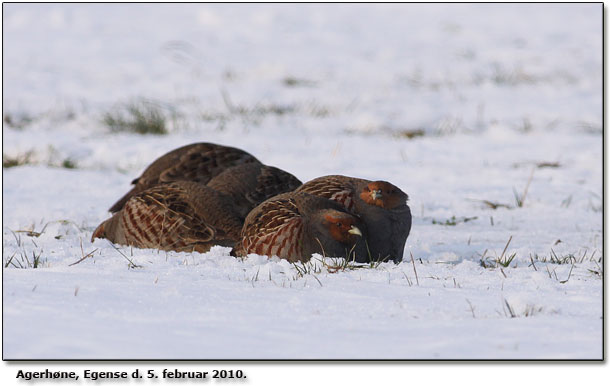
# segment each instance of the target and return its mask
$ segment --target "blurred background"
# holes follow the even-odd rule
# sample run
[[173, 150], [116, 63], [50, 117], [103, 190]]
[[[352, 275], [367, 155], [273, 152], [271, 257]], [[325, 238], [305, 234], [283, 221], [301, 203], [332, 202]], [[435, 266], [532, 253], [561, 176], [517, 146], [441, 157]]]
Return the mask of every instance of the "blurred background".
[[[85, 221], [89, 224], [106, 217], [106, 209], [150, 162], [169, 150], [191, 142], [208, 141], [244, 148], [266, 163], [283, 168], [305, 181], [329, 173], [392, 181], [409, 193], [416, 222], [427, 226], [457, 218], [485, 217], [485, 228], [493, 224], [486, 201], [512, 207], [519, 206], [517, 193], [530, 195], [526, 204], [539, 203], [534, 212], [508, 212], [504, 225], [522, 229], [522, 221], [547, 233], [564, 213], [566, 221], [575, 221], [574, 209], [592, 214], [596, 234], [601, 228], [601, 214], [602, 52], [602, 8], [600, 4], [71, 4], [3, 4], [3, 167], [27, 165], [95, 171], [95, 185], [106, 180], [105, 195]], [[503, 245], [508, 237], [505, 227], [497, 241]], [[545, 246], [562, 237], [550, 235]], [[36, 171], [38, 179], [48, 169]]]
[[22, 129], [44, 125], [50, 130], [73, 128], [76, 134], [105, 133], [109, 122], [104, 113], [116, 116], [121, 108], [134, 104], [146, 112], [148, 106], [164, 117], [164, 129], [170, 133], [198, 134], [201, 138], [216, 130], [282, 129], [282, 133], [304, 132], [380, 133], [405, 137], [485, 130], [496, 123], [520, 130], [536, 129], [601, 131], [601, 6], [592, 4], [386, 4], [378, 5], [262, 4], [246, 5], [216, 4], [4, 4], [3, 102], [5, 127]]
[[[603, 240], [602, 3], [589, 4], [4, 4], [3, 9], [3, 256], [4, 354], [10, 358], [353, 358], [602, 358], [602, 262]], [[220, 247], [208, 253], [170, 253], [113, 246], [104, 240], [89, 241], [93, 228], [109, 217], [108, 208], [129, 189], [131, 181], [156, 158], [181, 145], [204, 141], [244, 148], [265, 164], [283, 168], [303, 181], [331, 173], [391, 182], [409, 194], [413, 221], [402, 264], [389, 263], [335, 273], [320, 269], [318, 277], [300, 274], [287, 262], [256, 255], [240, 261]]]

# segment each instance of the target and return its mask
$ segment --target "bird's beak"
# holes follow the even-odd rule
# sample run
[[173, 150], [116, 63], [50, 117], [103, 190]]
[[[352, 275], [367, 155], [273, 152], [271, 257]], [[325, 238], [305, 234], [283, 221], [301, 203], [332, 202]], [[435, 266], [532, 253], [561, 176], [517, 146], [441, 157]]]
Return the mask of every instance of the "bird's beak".
[[382, 195], [381, 190], [372, 190], [371, 195], [373, 199], [373, 200], [377, 200], [382, 198]]
[[362, 237], [362, 233], [361, 233], [360, 229], [352, 225], [350, 231], [349, 229], [348, 233], [357, 235]]

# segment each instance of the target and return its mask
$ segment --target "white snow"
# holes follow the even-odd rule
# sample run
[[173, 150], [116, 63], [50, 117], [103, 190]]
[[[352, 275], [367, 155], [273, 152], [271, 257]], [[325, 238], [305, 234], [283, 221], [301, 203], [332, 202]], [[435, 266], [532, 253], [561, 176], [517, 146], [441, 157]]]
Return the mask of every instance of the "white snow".
[[[382, 5], [226, 4], [3, 4], [3, 159], [30, 157], [26, 165], [3, 169], [3, 359], [602, 359], [602, 4], [386, 4]], [[315, 258], [304, 275], [286, 261], [258, 256], [236, 259], [220, 246], [207, 253], [169, 253], [112, 245], [106, 240], [89, 241], [93, 229], [108, 216], [107, 208], [129, 189], [130, 181], [157, 157], [177, 147], [202, 140], [239, 147], [305, 181], [329, 173], [392, 181], [409, 194], [414, 223], [402, 263], [334, 272]], [[166, 115], [170, 134], [163, 136], [113, 133], [103, 124], [103, 114], [139, 98], [153, 102]], [[523, 207], [516, 207], [515, 193], [522, 195], [533, 172]], [[507, 268], [493, 262], [516, 254]], [[481, 200], [511, 206], [492, 209]], [[41, 256], [37, 268], [32, 267], [33, 256]], [[60, 167], [68, 159], [76, 169]], [[456, 216], [457, 225], [442, 225]]]

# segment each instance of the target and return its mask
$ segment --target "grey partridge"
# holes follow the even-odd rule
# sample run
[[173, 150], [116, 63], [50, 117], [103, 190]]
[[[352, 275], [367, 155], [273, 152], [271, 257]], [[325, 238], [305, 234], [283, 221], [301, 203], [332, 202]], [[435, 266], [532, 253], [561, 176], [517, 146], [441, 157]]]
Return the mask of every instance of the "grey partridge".
[[246, 219], [241, 232], [241, 241], [236, 246], [234, 254], [238, 256], [244, 256], [250, 253], [278, 257], [292, 261], [308, 261], [314, 252], [331, 257], [343, 257], [352, 260], [363, 259], [367, 253], [366, 242], [366, 229], [359, 218], [349, 213], [340, 205], [330, 200], [305, 193], [290, 192], [278, 195], [265, 201], [250, 212]]
[[243, 221], [252, 209], [267, 199], [281, 193], [292, 191], [302, 184], [298, 179], [291, 174], [277, 168], [261, 164], [257, 162], [253, 162], [235, 166], [227, 169], [211, 179], [207, 184], [207, 186], [230, 197], [234, 204], [235, 209]]
[[173, 150], [158, 158], [145, 169], [141, 176], [131, 182], [135, 186], [108, 210], [113, 213], [118, 212], [132, 196], [157, 184], [183, 180], [206, 184], [213, 178], [229, 168], [246, 163], [261, 163], [254, 156], [240, 149], [211, 143], [194, 143]]
[[105, 238], [114, 243], [142, 248], [154, 248], [164, 250], [205, 252], [215, 245], [219, 245], [233, 247], [240, 235], [242, 221], [236, 212], [230, 197], [204, 185], [193, 182], [178, 181], [170, 183], [157, 185], [136, 194], [129, 198], [123, 207], [110, 218], [99, 225], [92, 235], [92, 241], [96, 238]]
[[370, 252], [370, 258], [374, 261], [386, 261], [391, 260], [397, 263], [402, 261], [406, 240], [410, 232], [412, 221], [411, 211], [407, 203], [408, 195], [399, 188], [386, 181], [374, 181], [338, 175], [332, 175], [317, 178], [305, 183], [295, 191], [300, 192], [305, 192], [330, 199], [341, 204], [349, 211], [361, 217], [369, 231], [367, 239]]

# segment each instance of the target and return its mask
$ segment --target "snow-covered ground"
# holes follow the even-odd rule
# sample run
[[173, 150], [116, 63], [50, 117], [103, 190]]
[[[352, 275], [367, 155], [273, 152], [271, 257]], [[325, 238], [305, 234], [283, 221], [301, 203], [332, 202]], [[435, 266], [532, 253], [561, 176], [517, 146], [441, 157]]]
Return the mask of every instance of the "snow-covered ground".
[[[371, 359], [602, 359], [602, 4], [539, 4], [251, 5], [157, 4], [153, 5], [3, 4], [3, 164], [20, 164], [3, 168], [3, 359], [97, 358], [260, 359], [356, 358]], [[113, 246], [105, 240], [89, 241], [93, 229], [108, 216], [107, 208], [129, 189], [129, 182], [157, 157], [174, 148], [200, 140], [239, 147], [305, 181], [329, 173], [392, 181], [409, 194], [414, 223], [403, 261], [334, 272], [317, 259], [299, 268], [278, 259], [252, 255], [243, 261], [229, 256], [227, 248], [216, 247], [210, 253], [170, 253]], [[131, 103], [155, 107], [165, 118], [168, 135], [113, 133], [103, 119]]]

